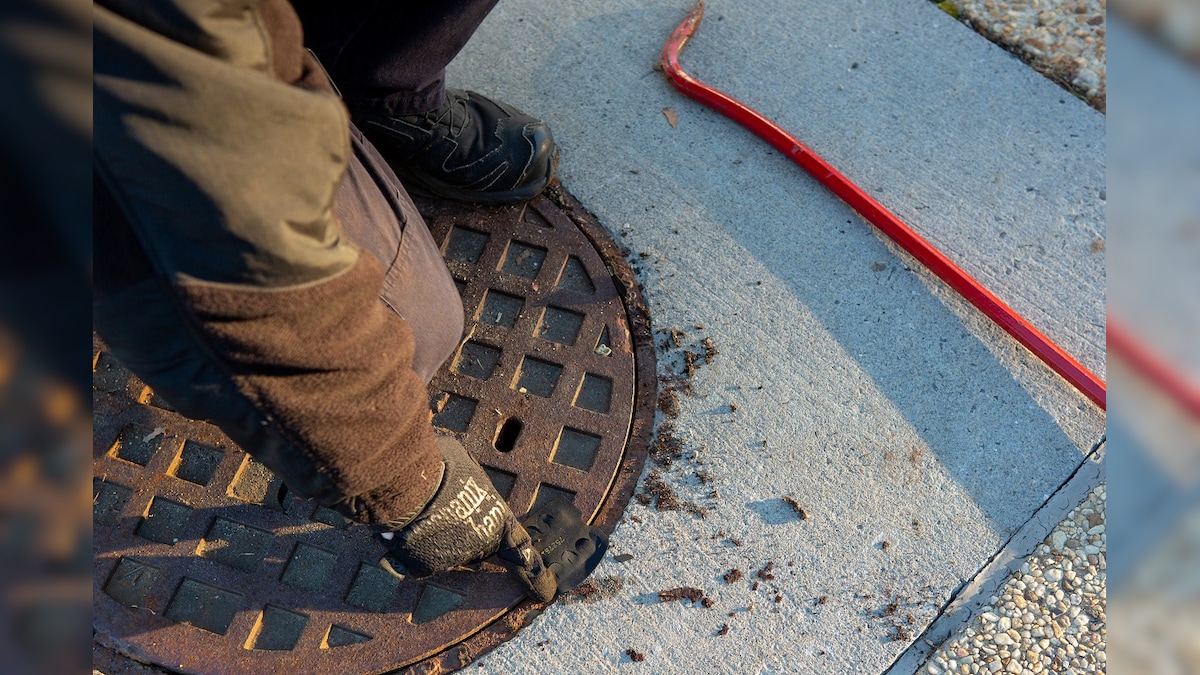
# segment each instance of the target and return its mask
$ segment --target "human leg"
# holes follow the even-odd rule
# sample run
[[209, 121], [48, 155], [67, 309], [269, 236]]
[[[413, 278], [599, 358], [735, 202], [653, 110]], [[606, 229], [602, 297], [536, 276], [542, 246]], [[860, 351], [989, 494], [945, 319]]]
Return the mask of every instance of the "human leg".
[[541, 192], [555, 177], [559, 153], [547, 124], [506, 104], [476, 93], [444, 88], [445, 69], [493, 7], [497, 0], [456, 0], [444, 3], [400, 2], [331, 3], [326, 0], [294, 0], [305, 27], [306, 43], [328, 69], [355, 121], [404, 181], [447, 198], [470, 202], [505, 203], [526, 200]]

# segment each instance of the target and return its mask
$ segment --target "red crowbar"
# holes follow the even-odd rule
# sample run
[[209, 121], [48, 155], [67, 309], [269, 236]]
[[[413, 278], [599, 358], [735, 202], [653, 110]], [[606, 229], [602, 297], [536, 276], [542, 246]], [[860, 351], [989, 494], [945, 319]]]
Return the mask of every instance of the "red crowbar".
[[1200, 418], [1200, 389], [1191, 385], [1180, 374], [1129, 332], [1121, 323], [1110, 316], [1107, 320], [1107, 345], [1112, 352], [1121, 356], [1136, 368], [1143, 376], [1170, 396], [1193, 417]]
[[1106, 407], [1106, 388], [1103, 382], [992, 293], [860, 188], [797, 139], [759, 113], [737, 100], [689, 76], [679, 64], [679, 55], [699, 26], [703, 16], [704, 0], [699, 1], [674, 31], [664, 47], [661, 60], [664, 73], [681, 93], [721, 113], [753, 132], [791, 159], [898, 245], [919, 261], [1102, 409]]

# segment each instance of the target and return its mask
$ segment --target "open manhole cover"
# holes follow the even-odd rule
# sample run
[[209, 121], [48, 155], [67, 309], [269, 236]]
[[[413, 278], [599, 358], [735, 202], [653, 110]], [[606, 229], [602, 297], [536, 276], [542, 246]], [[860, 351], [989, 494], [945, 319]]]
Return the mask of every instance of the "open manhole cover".
[[[120, 654], [173, 671], [211, 673], [439, 671], [460, 667], [516, 633], [536, 607], [498, 566], [489, 563], [420, 580], [400, 581], [375, 565], [384, 552], [365, 527], [352, 526], [334, 512], [286, 493], [278, 479], [211, 425], [183, 418], [113, 359], [94, 340], [94, 615], [98, 642]], [[462, 293], [468, 337], [430, 384], [435, 426], [462, 439], [519, 516], [544, 501], [566, 494], [594, 525], [610, 532], [629, 500], [644, 461], [653, 419], [655, 372], [648, 317], [631, 272], [604, 229], [567, 194], [557, 191], [522, 205], [482, 209], [453, 204], [418, 201]]]

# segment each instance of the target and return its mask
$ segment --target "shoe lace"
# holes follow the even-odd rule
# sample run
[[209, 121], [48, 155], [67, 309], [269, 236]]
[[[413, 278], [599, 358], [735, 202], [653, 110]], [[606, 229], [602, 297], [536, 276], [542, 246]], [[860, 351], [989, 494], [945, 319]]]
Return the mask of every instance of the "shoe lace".
[[445, 94], [446, 102], [438, 108], [425, 114], [424, 118], [426, 123], [433, 127], [444, 126], [448, 128], [450, 137], [457, 138], [470, 123], [470, 116], [467, 111], [467, 104], [464, 98], [455, 97]]

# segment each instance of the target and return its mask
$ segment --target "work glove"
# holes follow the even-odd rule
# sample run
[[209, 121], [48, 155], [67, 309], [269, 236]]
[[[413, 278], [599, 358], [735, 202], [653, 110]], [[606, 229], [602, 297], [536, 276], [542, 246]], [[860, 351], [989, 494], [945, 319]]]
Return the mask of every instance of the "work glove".
[[421, 577], [482, 560], [494, 555], [527, 590], [530, 596], [543, 603], [553, 599], [557, 584], [555, 575], [544, 563], [541, 555], [532, 545], [530, 536], [495, 489], [485, 472], [458, 441], [450, 437], [439, 437], [438, 442], [442, 453], [444, 468], [442, 480], [429, 503], [412, 521], [397, 531], [383, 533], [382, 538], [391, 555], [415, 577]]

